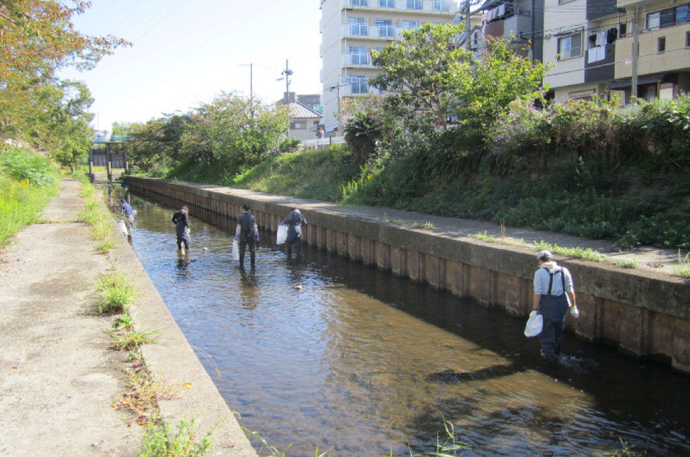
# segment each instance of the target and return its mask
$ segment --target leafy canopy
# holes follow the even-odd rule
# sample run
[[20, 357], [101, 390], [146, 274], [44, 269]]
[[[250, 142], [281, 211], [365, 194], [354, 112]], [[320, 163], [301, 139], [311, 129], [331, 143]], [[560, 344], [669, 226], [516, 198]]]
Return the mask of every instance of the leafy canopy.
[[63, 83], [56, 78], [56, 70], [70, 65], [82, 70], [91, 69], [102, 56], [112, 53], [116, 47], [130, 45], [125, 41], [112, 36], [95, 37], [82, 34], [75, 30], [71, 20], [74, 15], [83, 13], [90, 6], [89, 2], [73, 0], [67, 3], [54, 0], [1, 0], [0, 5], [0, 103], [0, 134], [17, 138], [31, 139], [39, 147], [50, 148], [60, 140], [54, 139], [46, 143], [46, 129], [39, 126], [39, 122], [59, 123], [59, 118], [72, 118], [77, 123], [52, 135], [91, 135], [85, 131], [83, 122], [91, 121], [84, 114], [90, 103], [84, 88], [71, 83]]

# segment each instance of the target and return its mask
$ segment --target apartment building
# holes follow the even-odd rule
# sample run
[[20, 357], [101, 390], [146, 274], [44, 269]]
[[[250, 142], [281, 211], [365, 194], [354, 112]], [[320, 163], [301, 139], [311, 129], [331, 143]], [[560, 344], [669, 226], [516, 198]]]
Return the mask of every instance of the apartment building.
[[633, 73], [636, 80], [636, 96], [649, 100], [658, 98], [671, 99], [681, 92], [690, 90], [690, 1], [668, 0], [546, 0], [545, 13], [544, 62], [552, 64], [553, 68], [547, 73], [545, 81], [553, 90], [557, 101], [572, 99], [591, 99], [594, 95], [604, 98], [618, 97], [621, 103], [630, 103], [633, 95]]
[[626, 12], [626, 33], [619, 40], [616, 47], [615, 72], [615, 79], [609, 86], [610, 91], [618, 91], [627, 103], [632, 95], [632, 82], [634, 74], [637, 81], [637, 96], [647, 99], [671, 99], [683, 92], [690, 92], [690, 1], [686, 0], [617, 0], [618, 7]]
[[339, 118], [339, 105], [343, 98], [371, 94], [373, 90], [368, 83], [369, 79], [379, 73], [371, 59], [371, 50], [380, 49], [399, 39], [402, 31], [408, 29], [415, 29], [426, 23], [447, 23], [452, 22], [458, 10], [458, 3], [447, 0], [321, 0], [322, 16], [320, 26], [322, 36], [321, 53], [322, 62], [321, 79], [323, 86], [322, 102], [323, 108], [323, 121], [327, 131], [342, 131]]
[[544, 0], [488, 0], [478, 9], [481, 13], [481, 20], [480, 39], [476, 39], [476, 32], [472, 36], [473, 48], [483, 48], [481, 42], [485, 41], [487, 37], [506, 39], [510, 47], [519, 54], [534, 60], [542, 61], [543, 55], [543, 42]]
[[625, 13], [618, 9], [616, 0], [545, 0], [544, 25], [544, 63], [552, 65], [545, 78], [545, 84], [549, 85], [557, 102], [562, 102], [569, 99], [592, 99], [595, 95], [606, 99], [610, 82], [615, 79], [615, 70], [616, 52], [620, 36], [627, 34]]

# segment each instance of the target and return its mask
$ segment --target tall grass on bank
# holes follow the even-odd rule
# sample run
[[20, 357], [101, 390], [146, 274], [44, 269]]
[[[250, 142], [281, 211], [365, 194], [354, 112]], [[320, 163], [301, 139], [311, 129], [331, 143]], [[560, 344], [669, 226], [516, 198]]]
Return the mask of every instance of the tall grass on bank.
[[39, 214], [55, 194], [59, 193], [59, 183], [56, 171], [47, 160], [27, 152], [19, 151], [8, 151], [0, 154], [0, 245], [5, 244], [8, 239], [26, 226], [37, 221]]
[[112, 231], [113, 217], [101, 200], [100, 196], [94, 186], [90, 183], [86, 182], [82, 182], [82, 186], [80, 190], [80, 196], [85, 197], [86, 201], [84, 209], [78, 216], [79, 220], [85, 222], [91, 226], [91, 232], [94, 239], [98, 242], [97, 249], [104, 253], [108, 253], [115, 245], [115, 241], [112, 237]]

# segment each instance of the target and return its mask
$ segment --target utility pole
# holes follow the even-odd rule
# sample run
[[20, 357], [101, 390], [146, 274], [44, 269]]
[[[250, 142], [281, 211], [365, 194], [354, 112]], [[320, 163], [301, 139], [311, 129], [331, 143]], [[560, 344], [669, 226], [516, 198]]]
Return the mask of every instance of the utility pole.
[[286, 60], [286, 66], [285, 70], [281, 73], [285, 76], [286, 83], [285, 102], [287, 104], [289, 104], [289, 91], [290, 77], [293, 73], [293, 71], [289, 68], [289, 64], [287, 58]]
[[471, 47], [471, 39], [470, 35], [471, 31], [471, 26], [470, 21], [471, 17], [470, 8], [471, 0], [466, 0], [465, 5], [465, 22], [466, 26], [465, 35], [466, 36], [465, 45], [466, 49], [469, 51]]
[[253, 120], [254, 115], [253, 104], [253, 64], [251, 63], [249, 64], [240, 64], [240, 66], [245, 67], [249, 66], [250, 70], [250, 113]]
[[636, 6], [634, 12], [633, 25], [634, 29], [633, 33], [632, 56], [632, 67], [631, 90], [631, 97], [634, 98], [638, 97], [638, 70], [639, 48], [639, 30], [640, 26], [639, 21], [640, 6]]

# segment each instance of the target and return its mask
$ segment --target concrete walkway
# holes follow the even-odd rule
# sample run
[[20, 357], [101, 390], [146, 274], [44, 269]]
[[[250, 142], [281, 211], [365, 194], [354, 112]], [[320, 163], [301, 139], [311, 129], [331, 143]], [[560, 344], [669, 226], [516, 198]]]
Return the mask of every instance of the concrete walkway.
[[149, 369], [157, 379], [178, 389], [174, 399], [160, 402], [163, 417], [171, 421], [194, 418], [199, 426], [199, 437], [213, 429], [213, 448], [208, 456], [257, 456], [227, 406], [167, 310], [131, 248], [113, 225], [113, 233], [118, 245], [107, 255], [99, 253], [86, 225], [75, 221], [85, 202], [78, 196], [79, 182], [66, 180], [58, 197], [54, 198], [42, 214], [43, 222], [27, 227], [16, 236], [12, 244], [0, 252], [0, 348], [0, 456], [135, 456], [141, 447], [143, 429], [139, 426], [128, 427], [127, 420], [132, 417], [110, 406], [124, 397], [126, 377], [121, 366], [126, 355], [108, 349], [110, 337], [104, 331], [112, 325], [113, 317], [99, 317], [91, 313], [98, 274], [115, 266], [133, 276], [142, 294], [132, 311], [138, 326], [161, 331], [159, 343], [144, 347], [144, 358]]

